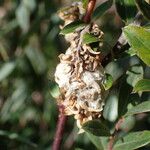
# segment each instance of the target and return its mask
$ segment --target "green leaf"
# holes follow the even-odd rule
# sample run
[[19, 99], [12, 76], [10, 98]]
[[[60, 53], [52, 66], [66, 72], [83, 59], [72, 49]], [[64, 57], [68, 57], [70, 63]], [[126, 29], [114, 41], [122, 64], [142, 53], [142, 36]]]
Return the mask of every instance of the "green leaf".
[[139, 81], [138, 81], [135, 86], [133, 90], [135, 92], [136, 92], [143, 91], [141, 92], [146, 91], [150, 91], [150, 79], [143, 79]]
[[118, 115], [121, 116], [127, 112], [127, 107], [130, 101], [130, 98], [129, 98], [133, 88], [132, 87], [132, 86], [127, 83], [126, 80], [126, 76], [122, 77], [124, 78], [121, 78], [119, 91], [119, 95], [118, 110]]
[[150, 131], [139, 131], [141, 132], [136, 132], [130, 133], [122, 138], [118, 141], [117, 142], [114, 146], [114, 149], [112, 150], [133, 150], [146, 145], [150, 143]]
[[22, 2], [25, 7], [30, 11], [32, 12], [35, 8], [36, 6], [36, 1], [34, 0], [29, 0], [31, 1], [27, 0], [23, 0]]
[[73, 22], [67, 25], [61, 30], [60, 34], [64, 34], [62, 35], [68, 34], [73, 32], [78, 28], [80, 27], [81, 28], [85, 27], [86, 25], [84, 22], [80, 21], [77, 21]]
[[46, 70], [47, 65], [46, 67], [46, 61], [44, 56], [40, 50], [35, 48], [31, 46], [27, 46], [29, 47], [26, 47], [25, 52], [27, 57], [31, 63], [31, 66], [32, 64], [34, 70], [37, 74], [41, 74], [45, 72]]
[[92, 18], [95, 19], [99, 18], [100, 17], [112, 6], [113, 0], [109, 0], [105, 2], [101, 4], [99, 4], [101, 5], [97, 7], [93, 13]]
[[21, 79], [16, 79], [15, 85], [13, 87], [12, 85], [13, 91], [13, 92], [8, 98], [3, 105], [2, 110], [1, 108], [0, 116], [1, 116], [0, 118], [2, 122], [5, 122], [12, 119], [13, 121], [13, 118], [17, 117], [17, 114], [21, 115], [20, 114], [20, 112], [24, 109], [25, 109], [24, 107], [26, 106], [25, 103], [26, 98], [29, 97], [28, 94], [27, 86], [26, 81], [25, 81]]
[[18, 8], [16, 10], [16, 17], [19, 25], [23, 31], [23, 32], [27, 32], [29, 30], [30, 22], [30, 11], [28, 11], [28, 9], [22, 4], [20, 4]]
[[83, 6], [85, 9], [87, 7], [88, 1], [89, 0], [82, 0]]
[[88, 44], [100, 41], [100, 39], [99, 38], [94, 36], [94, 35], [87, 33], [86, 32], [83, 36], [83, 42], [84, 44]]
[[106, 91], [107, 90], [111, 88], [113, 84], [113, 79], [111, 75], [106, 73], [106, 79], [104, 83], [104, 87]]
[[130, 25], [128, 26], [126, 26], [123, 30], [126, 37], [128, 41], [131, 46], [136, 52], [136, 53], [146, 64], [150, 66], [150, 41], [149, 43], [150, 39], [150, 32], [147, 30], [141, 27]]
[[134, 0], [115, 0], [115, 4], [117, 9], [117, 11], [119, 15], [122, 19], [124, 21], [128, 23], [132, 21], [134, 18], [137, 12], [137, 8], [136, 8]]
[[82, 127], [85, 131], [97, 136], [109, 136], [110, 134], [109, 129], [103, 124], [99, 121], [97, 120], [92, 120], [94, 121], [89, 121], [84, 124], [83, 125]]
[[9, 62], [5, 63], [5, 64], [1, 66], [0, 71], [0, 82], [3, 80], [12, 73], [13, 70], [15, 69], [16, 65], [14, 62]]
[[128, 69], [129, 68], [134, 65], [139, 64], [139, 59], [135, 56], [131, 56], [133, 57], [127, 56], [129, 57], [126, 57], [110, 62], [105, 68], [106, 73], [110, 74], [113, 78], [114, 82], [122, 76]]
[[111, 122], [113, 122], [117, 119], [118, 115], [118, 95], [116, 91], [115, 90], [111, 90], [109, 93], [108, 97], [107, 98], [106, 103], [104, 107], [103, 115], [105, 119]]
[[130, 68], [129, 69], [126, 74], [127, 74], [127, 83], [133, 87], [134, 87], [137, 82], [138, 81], [142, 79], [143, 79], [143, 73], [144, 75], [143, 67], [140, 65], [136, 65], [134, 66], [133, 66]]
[[3, 136], [9, 138], [11, 140], [16, 140], [28, 145], [34, 147], [34, 148], [38, 146], [34, 143], [33, 143], [26, 138], [25, 138], [21, 136], [16, 133], [12, 133], [4, 130], [0, 130], [0, 136]]
[[137, 114], [145, 112], [150, 112], [150, 101], [146, 101], [144, 102], [143, 102], [139, 104], [138, 105], [133, 107], [134, 108], [129, 109], [127, 113], [126, 112], [125, 117], [131, 115]]
[[149, 4], [144, 0], [135, 0], [138, 8], [142, 13], [143, 15], [144, 16], [148, 19], [150, 20], [150, 4]]
[[98, 150], [104, 150], [103, 146], [100, 140], [100, 138], [92, 134], [88, 133], [86, 133], [91, 142], [95, 145]]

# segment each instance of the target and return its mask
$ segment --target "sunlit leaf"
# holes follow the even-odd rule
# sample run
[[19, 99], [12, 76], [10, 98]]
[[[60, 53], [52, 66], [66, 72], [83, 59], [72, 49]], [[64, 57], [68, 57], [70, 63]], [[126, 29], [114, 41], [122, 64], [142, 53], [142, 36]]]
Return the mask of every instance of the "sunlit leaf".
[[122, 138], [118, 141], [117, 142], [114, 146], [113, 150], [133, 150], [141, 147], [146, 145], [150, 143], [150, 131], [139, 131], [141, 132], [136, 132], [130, 133]]
[[85, 9], [87, 7], [88, 1], [89, 0], [82, 0], [83, 6]]
[[61, 30], [60, 34], [64, 34], [62, 35], [74, 32], [77, 28], [82, 28], [87, 25], [83, 22], [81, 21], [75, 21], [77, 22], [73, 22], [67, 25]]
[[146, 92], [150, 91], [150, 79], [141, 79], [143, 80], [139, 80], [136, 84], [133, 90], [135, 92], [144, 91], [148, 91]]
[[150, 101], [149, 100], [144, 102], [143, 102], [135, 106], [128, 110], [128, 112], [124, 115], [127, 116], [137, 114], [145, 112], [150, 112]]
[[83, 42], [84, 44], [88, 44], [100, 41], [100, 39], [99, 38], [94, 36], [94, 35], [87, 33], [86, 32], [83, 36]]
[[107, 90], [111, 88], [113, 84], [113, 79], [111, 75], [110, 74], [106, 74], [106, 79], [104, 83], [104, 87], [106, 91]]
[[150, 39], [150, 32], [147, 30], [141, 27], [130, 25], [128, 26], [126, 26], [123, 31], [124, 31], [124, 33], [128, 41], [131, 46], [136, 52], [136, 53], [146, 64], [150, 66], [150, 41], [149, 43]]

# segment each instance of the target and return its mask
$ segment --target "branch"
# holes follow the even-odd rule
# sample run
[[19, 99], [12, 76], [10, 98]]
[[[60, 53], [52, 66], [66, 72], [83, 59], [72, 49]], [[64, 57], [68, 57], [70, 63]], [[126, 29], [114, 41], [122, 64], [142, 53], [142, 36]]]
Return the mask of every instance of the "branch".
[[52, 146], [52, 150], [60, 150], [61, 143], [64, 131], [65, 125], [67, 118], [68, 117], [64, 115], [64, 107], [63, 106], [59, 106], [59, 116], [56, 129], [56, 133], [54, 139], [53, 145]]
[[91, 19], [91, 16], [93, 12], [96, 2], [96, 0], [89, 0], [86, 10], [86, 13], [84, 17], [83, 16], [83, 20], [85, 23], [89, 23]]

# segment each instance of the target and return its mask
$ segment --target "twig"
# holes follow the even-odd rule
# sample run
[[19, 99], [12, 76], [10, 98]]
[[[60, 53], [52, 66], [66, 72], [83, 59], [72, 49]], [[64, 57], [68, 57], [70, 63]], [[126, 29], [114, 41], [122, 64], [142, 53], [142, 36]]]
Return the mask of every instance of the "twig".
[[110, 138], [108, 145], [108, 150], [113, 150], [113, 146], [115, 141], [116, 140], [118, 131], [121, 125], [124, 121], [124, 119], [122, 116], [117, 122], [115, 125], [115, 131], [114, 132]]
[[93, 12], [96, 2], [96, 0], [89, 0], [87, 7], [85, 17], [84, 15], [83, 20], [85, 23], [89, 23], [91, 19], [91, 16]]
[[52, 150], [60, 150], [61, 143], [64, 131], [65, 125], [67, 118], [66, 114], [65, 116], [64, 113], [64, 107], [63, 106], [59, 106], [59, 116], [57, 124], [56, 133], [54, 139], [53, 145], [52, 146]]
[[113, 146], [116, 136], [114, 136], [116, 135], [112, 136], [111, 135], [110, 140], [108, 144], [108, 150], [113, 150]]

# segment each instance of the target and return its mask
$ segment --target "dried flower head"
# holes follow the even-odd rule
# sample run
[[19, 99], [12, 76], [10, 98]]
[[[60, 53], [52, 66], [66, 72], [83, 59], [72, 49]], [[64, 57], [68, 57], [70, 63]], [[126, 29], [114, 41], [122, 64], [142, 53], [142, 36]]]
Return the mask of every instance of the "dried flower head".
[[106, 93], [103, 87], [103, 84], [105, 80], [105, 75], [104, 70], [100, 63], [101, 56], [100, 58], [100, 52], [96, 52], [92, 50], [92, 47], [88, 44], [84, 44], [82, 38], [85, 33], [89, 33], [99, 38], [102, 38], [103, 33], [96, 24], [91, 24], [81, 29], [80, 28], [73, 33], [71, 33], [69, 38], [67, 38], [70, 43], [70, 47], [67, 49], [65, 54], [59, 54], [60, 62], [56, 68], [55, 76], [55, 80], [58, 84], [60, 89], [60, 93], [61, 93], [58, 99], [58, 104], [62, 105], [65, 107], [65, 111], [64, 111], [66, 115], [74, 115], [75, 119], [77, 120], [77, 124], [80, 129], [82, 125], [82, 124], [86, 122], [87, 121], [98, 118], [101, 116], [101, 112], [103, 109], [104, 101]]

